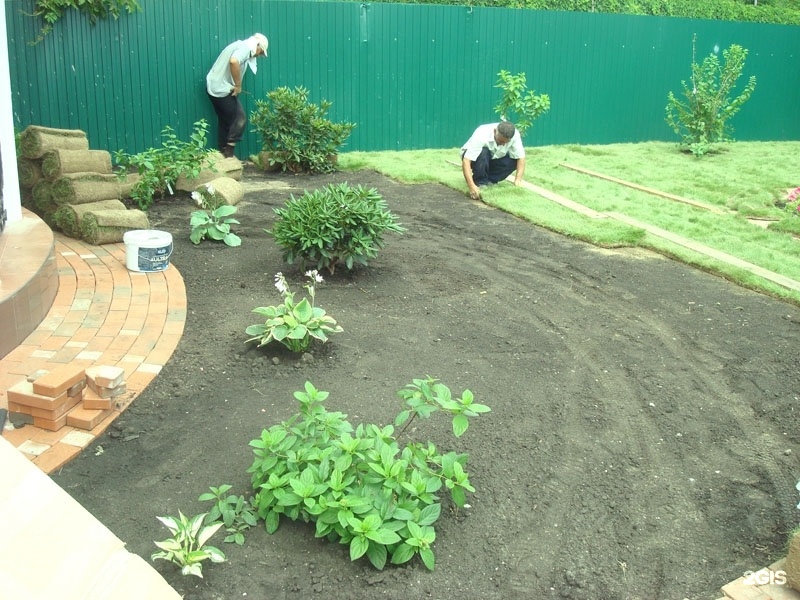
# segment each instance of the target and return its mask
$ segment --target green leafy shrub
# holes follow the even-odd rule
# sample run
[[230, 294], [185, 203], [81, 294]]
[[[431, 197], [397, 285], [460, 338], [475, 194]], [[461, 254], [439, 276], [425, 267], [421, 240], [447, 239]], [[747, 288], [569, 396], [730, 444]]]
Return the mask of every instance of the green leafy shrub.
[[204, 521], [206, 525], [212, 525], [221, 521], [228, 535], [224, 538], [224, 542], [240, 545], [244, 544], [244, 532], [248, 529], [257, 525], [258, 517], [250, 501], [246, 499], [241, 495], [227, 494], [233, 487], [227, 483], [218, 487], [210, 487], [210, 491], [198, 496], [201, 502], [210, 501], [214, 503], [212, 508], [206, 515]]
[[[281, 517], [315, 523], [315, 536], [349, 545], [351, 561], [366, 555], [374, 567], [382, 569], [386, 563], [403, 564], [418, 554], [428, 569], [433, 570], [436, 562], [432, 546], [436, 536], [434, 525], [441, 515], [440, 490], [445, 487], [456, 506], [465, 507], [466, 492], [474, 492], [465, 469], [468, 455], [451, 452], [442, 455], [432, 443], [409, 443], [402, 447], [397, 441], [416, 417], [426, 418], [438, 410], [453, 414], [453, 433], [458, 438], [467, 430], [470, 418], [490, 411], [489, 407], [475, 402], [469, 389], [459, 398], [453, 398], [449, 388], [432, 378], [415, 380], [399, 392], [407, 407], [396, 417], [395, 426], [360, 425], [354, 429], [342, 412], [329, 412], [322, 406], [328, 395], [306, 382], [304, 390], [294, 393], [301, 410], [287, 421], [264, 430], [259, 439], [250, 441], [256, 458], [249, 470], [255, 492], [254, 503], [270, 534], [277, 530]], [[403, 427], [396, 436], [394, 426]]]
[[514, 74], [502, 69], [498, 74], [498, 80], [495, 86], [503, 91], [501, 99], [495, 107], [495, 111], [502, 120], [513, 122], [522, 136], [537, 118], [548, 111], [550, 107], [550, 97], [546, 94], [536, 94], [531, 90], [527, 89], [525, 73]]
[[284, 302], [280, 305], [254, 308], [252, 312], [266, 318], [266, 322], [248, 326], [245, 332], [252, 337], [245, 342], [258, 341], [258, 348], [274, 341], [281, 343], [291, 351], [297, 353], [307, 350], [314, 338], [324, 343], [328, 340], [328, 334], [344, 331], [332, 317], [326, 314], [325, 310], [315, 305], [315, 283], [321, 283], [323, 279], [316, 270], [305, 272], [310, 281], [305, 287], [312, 301], [304, 298], [295, 304], [294, 294], [288, 287], [284, 275], [280, 272], [275, 275], [275, 285], [284, 297]]
[[215, 563], [225, 562], [226, 558], [223, 552], [215, 547], [206, 545], [206, 543], [224, 523], [220, 522], [204, 525], [206, 513], [196, 515], [190, 519], [180, 512], [178, 518], [170, 517], [156, 517], [173, 533], [172, 537], [160, 542], [154, 542], [161, 550], [151, 555], [151, 560], [163, 559], [179, 566], [183, 575], [193, 575], [202, 578], [202, 561], [209, 560]]
[[119, 173], [120, 178], [125, 179], [130, 170], [139, 173], [139, 179], [132, 188], [131, 196], [142, 210], [147, 210], [152, 204], [156, 195], [163, 198], [166, 191], [172, 196], [176, 181], [182, 175], [190, 179], [197, 178], [204, 167], [214, 168], [213, 160], [209, 157], [212, 151], [206, 149], [208, 123], [202, 119], [194, 123], [193, 131], [188, 142], [179, 140], [170, 126], [165, 126], [161, 133], [163, 145], [159, 148], [151, 148], [141, 153], [130, 155], [119, 149], [114, 155], [115, 161], [122, 169]]
[[300, 172], [330, 172], [335, 170], [335, 162], [339, 147], [343, 145], [356, 125], [352, 123], [333, 123], [325, 117], [333, 103], [323, 99], [318, 106], [308, 101], [308, 90], [303, 87], [281, 87], [267, 93], [266, 100], [258, 100], [249, 120], [262, 140], [262, 153], [257, 161], [263, 167], [276, 167], [283, 171]]
[[684, 101], [678, 100], [673, 93], [669, 91], [666, 112], [666, 121], [676, 134], [681, 137], [681, 144], [696, 156], [701, 156], [713, 150], [715, 144], [731, 141], [732, 128], [729, 122], [751, 95], [755, 88], [756, 82], [755, 76], [751, 76], [744, 88], [738, 96], [731, 98], [734, 88], [743, 71], [747, 50], [738, 45], [733, 45], [723, 51], [723, 65], [717, 55], [712, 53], [699, 65], [693, 60], [691, 86], [682, 80]]
[[231, 226], [240, 222], [231, 216], [237, 212], [237, 207], [226, 204], [224, 198], [217, 194], [212, 184], [208, 183], [203, 190], [192, 192], [191, 197], [201, 209], [192, 212], [190, 219], [191, 234], [189, 239], [196, 245], [206, 238], [216, 241], [223, 241], [227, 246], [236, 247], [241, 245], [241, 238], [231, 231]]
[[401, 233], [405, 230], [396, 221], [375, 188], [366, 189], [360, 185], [354, 188], [345, 183], [334, 184], [306, 193], [298, 199], [293, 197], [282, 207], [274, 209], [278, 217], [271, 230], [266, 230], [283, 249], [283, 258], [290, 264], [299, 259], [303, 264], [312, 263], [319, 269], [325, 268], [333, 275], [337, 266], [343, 263], [349, 271], [357, 264], [366, 266], [370, 260], [376, 257], [378, 250], [384, 246], [383, 236], [386, 231]]

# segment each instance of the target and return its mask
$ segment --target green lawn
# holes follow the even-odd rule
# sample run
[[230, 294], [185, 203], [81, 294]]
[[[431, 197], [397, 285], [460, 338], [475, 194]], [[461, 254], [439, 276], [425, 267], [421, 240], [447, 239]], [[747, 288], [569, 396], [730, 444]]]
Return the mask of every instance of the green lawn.
[[[679, 151], [675, 144], [660, 142], [632, 144], [527, 147], [525, 181], [601, 213], [618, 213], [714, 249], [800, 283], [800, 219], [782, 206], [787, 191], [800, 185], [800, 142], [736, 142], [722, 146], [718, 152], [698, 158]], [[744, 286], [800, 304], [800, 293], [745, 270], [710, 257], [613, 218], [591, 218], [548, 199], [531, 190], [505, 183], [484, 190], [483, 201], [560, 234], [606, 247], [637, 246], [649, 248], [732, 280]], [[461, 173], [458, 148], [446, 149], [393, 152], [355, 152], [339, 155], [339, 168], [346, 171], [369, 167], [402, 182], [438, 182], [467, 193]], [[642, 187], [647, 191], [575, 170], [565, 164]], [[769, 220], [768, 228], [753, 224], [751, 219]], [[668, 196], [679, 197], [701, 205], [690, 204]]]

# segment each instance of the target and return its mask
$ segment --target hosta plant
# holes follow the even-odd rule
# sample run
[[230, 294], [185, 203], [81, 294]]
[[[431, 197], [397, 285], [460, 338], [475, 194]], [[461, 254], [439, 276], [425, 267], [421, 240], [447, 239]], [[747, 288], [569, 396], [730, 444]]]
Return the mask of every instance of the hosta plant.
[[232, 225], [241, 223], [232, 216], [236, 213], [237, 207], [226, 204], [223, 198], [217, 194], [212, 184], [208, 183], [201, 190], [192, 192], [191, 197], [201, 209], [192, 212], [190, 219], [191, 234], [190, 239], [194, 244], [198, 244], [205, 239], [224, 242], [228, 246], [236, 247], [241, 245], [241, 238], [230, 230]]
[[249, 470], [256, 494], [253, 502], [269, 533], [276, 531], [282, 518], [314, 522], [316, 536], [348, 545], [351, 561], [366, 556], [375, 568], [382, 569], [387, 562], [402, 565], [418, 555], [428, 569], [435, 569], [433, 545], [436, 537], [434, 526], [441, 514], [440, 492], [446, 489], [457, 508], [466, 506], [466, 492], [475, 492], [465, 471], [468, 455], [454, 452], [441, 453], [432, 443], [409, 442], [402, 445], [398, 440], [417, 417], [425, 418], [438, 411], [452, 414], [453, 433], [458, 438], [467, 430], [470, 418], [490, 411], [489, 407], [475, 402], [471, 391], [465, 390], [460, 398], [454, 397], [446, 386], [431, 378], [415, 380], [398, 393], [407, 405], [392, 425], [382, 426], [372, 424], [352, 426], [344, 413], [327, 411], [323, 404], [329, 394], [306, 382], [304, 389], [294, 394], [300, 405], [299, 412], [288, 420], [264, 430], [259, 438], [250, 442], [256, 458]]
[[251, 311], [267, 319], [262, 323], [255, 324], [246, 328], [246, 333], [251, 336], [246, 342], [257, 341], [260, 348], [274, 340], [296, 353], [307, 351], [314, 339], [326, 343], [329, 334], [343, 331], [334, 318], [327, 314], [321, 307], [315, 306], [315, 284], [323, 282], [323, 279], [315, 269], [304, 273], [309, 280], [305, 286], [309, 297], [303, 297], [299, 302], [295, 302], [294, 293], [289, 288], [284, 275], [280, 272], [275, 275], [275, 285], [284, 298], [283, 304], [256, 308]]
[[383, 235], [388, 231], [399, 233], [404, 231], [375, 188], [351, 187], [347, 182], [328, 186], [309, 192], [298, 198], [293, 197], [281, 207], [274, 209], [278, 217], [271, 230], [266, 230], [283, 250], [283, 257], [290, 265], [299, 260], [303, 265], [310, 263], [320, 270], [324, 268], [333, 274], [338, 265], [343, 264], [349, 271], [357, 264], [366, 266], [384, 245]]
[[202, 563], [206, 560], [216, 563], [220, 563], [226, 560], [224, 553], [215, 547], [205, 545], [224, 523], [220, 522], [205, 524], [206, 513], [199, 514], [191, 518], [186, 517], [180, 510], [178, 517], [156, 517], [172, 532], [172, 537], [160, 542], [154, 542], [161, 551], [151, 554], [151, 560], [164, 559], [180, 567], [182, 575], [194, 575], [202, 578]]

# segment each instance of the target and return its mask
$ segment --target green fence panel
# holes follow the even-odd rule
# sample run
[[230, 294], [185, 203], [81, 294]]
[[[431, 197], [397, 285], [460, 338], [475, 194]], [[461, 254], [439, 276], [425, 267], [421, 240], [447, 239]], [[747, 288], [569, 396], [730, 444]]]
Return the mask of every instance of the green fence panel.
[[[160, 144], [160, 130], [169, 125], [184, 140], [201, 117], [211, 122], [210, 146], [214, 144], [216, 120], [204, 90], [205, 73], [224, 45], [260, 31], [270, 38], [269, 57], [259, 60], [258, 74], [247, 73], [242, 100], [249, 115], [257, 100], [278, 86], [306, 86], [314, 103], [326, 98], [333, 103], [329, 118], [358, 124], [343, 150], [449, 148], [461, 145], [476, 125], [497, 119], [493, 108], [501, 96], [495, 85], [498, 71], [525, 72], [529, 88], [551, 97], [551, 110], [536, 122], [526, 137], [526, 145], [677, 140], [664, 121], [667, 93], [682, 93], [681, 81], [691, 79], [692, 39], [696, 36], [696, 62], [735, 43], [750, 50], [741, 84], [751, 75], [757, 76], [756, 91], [732, 122], [737, 140], [800, 140], [800, 112], [793, 90], [800, 89], [800, 27], [637, 16], [453, 6], [259, 0], [141, 0], [142, 12], [92, 24], [71, 10], [41, 42], [32, 45], [42, 24], [30, 16], [33, 1], [5, 0], [15, 127], [21, 130], [30, 124], [86, 130], [91, 147], [136, 152]], [[261, 142], [249, 127], [239, 155], [258, 151]]]

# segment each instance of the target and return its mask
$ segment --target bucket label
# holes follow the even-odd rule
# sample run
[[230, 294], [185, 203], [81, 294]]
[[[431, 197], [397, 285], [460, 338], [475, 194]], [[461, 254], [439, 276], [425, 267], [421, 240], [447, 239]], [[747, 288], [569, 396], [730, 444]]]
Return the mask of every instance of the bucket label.
[[152, 248], [138, 248], [138, 267], [140, 271], [152, 272], [165, 270], [169, 264], [169, 260], [173, 247], [171, 243], [167, 246]]

